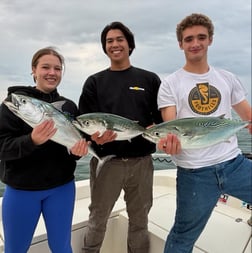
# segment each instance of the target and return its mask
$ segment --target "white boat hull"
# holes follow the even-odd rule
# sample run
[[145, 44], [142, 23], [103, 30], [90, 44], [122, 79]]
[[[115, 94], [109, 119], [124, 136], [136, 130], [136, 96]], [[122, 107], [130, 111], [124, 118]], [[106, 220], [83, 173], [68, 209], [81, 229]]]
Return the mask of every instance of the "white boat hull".
[[[241, 201], [229, 196], [227, 202], [219, 202], [214, 210], [208, 223], [195, 245], [193, 253], [251, 253], [251, 228], [246, 221], [250, 218], [251, 212], [245, 205], [242, 205]], [[151, 244], [151, 249], [150, 253], [163, 253], [165, 240], [173, 223], [176, 206], [175, 200], [176, 170], [163, 170], [155, 171], [154, 176], [154, 188], [153, 186], [154, 197], [153, 206], [149, 215], [149, 229]], [[112, 212], [109, 220], [104, 242], [102, 248], [101, 253], [126, 253], [127, 231], [128, 221], [122, 194], [116, 204]], [[89, 184], [89, 180], [85, 180], [76, 182], [77, 192], [73, 222], [72, 229], [72, 245], [74, 253], [82, 253], [83, 242], [83, 238], [89, 214], [88, 206], [90, 203]], [[47, 243], [47, 239], [45, 227], [41, 217], [33, 239], [32, 244], [28, 253], [50, 253]], [[3, 252], [4, 242], [2, 224], [0, 225], [0, 252]]]

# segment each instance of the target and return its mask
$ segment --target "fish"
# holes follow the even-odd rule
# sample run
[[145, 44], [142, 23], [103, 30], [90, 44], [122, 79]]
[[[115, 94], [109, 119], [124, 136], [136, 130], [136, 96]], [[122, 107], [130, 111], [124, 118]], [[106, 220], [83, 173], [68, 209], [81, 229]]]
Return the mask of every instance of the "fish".
[[99, 112], [94, 112], [96, 113], [91, 113], [83, 114], [77, 117], [73, 124], [81, 131], [89, 135], [91, 135], [98, 131], [100, 132], [100, 136], [107, 130], [113, 130], [117, 135], [115, 140], [119, 141], [122, 140], [126, 140], [131, 141], [131, 139], [142, 134], [145, 130], [145, 128], [139, 125], [137, 121], [134, 121], [124, 117], [115, 114]]
[[[61, 101], [53, 103], [48, 103], [44, 101], [31, 97], [24, 95], [17, 94], [11, 93], [11, 101], [2, 101], [8, 108], [12, 112], [33, 128], [41, 123], [46, 120], [51, 119], [54, 121], [55, 127], [57, 130], [55, 134], [51, 138], [51, 140], [66, 147], [69, 150], [80, 140], [83, 138], [80, 132], [72, 123], [69, 117], [57, 108], [61, 105], [65, 103], [65, 101]], [[98, 159], [98, 163], [97, 170], [100, 170], [104, 163], [114, 157], [114, 155], [102, 157], [102, 158], [98, 156], [91, 146], [90, 144], [87, 151]]]
[[198, 117], [182, 118], [174, 120], [163, 122], [159, 124], [153, 126], [147, 129], [142, 135], [145, 139], [157, 144], [159, 140], [166, 137], [168, 133], [176, 134], [179, 140], [180, 140], [182, 149], [197, 149], [209, 147], [222, 142], [229, 142], [230, 137], [236, 134], [240, 130], [252, 123], [247, 121], [228, 119], [223, 117], [226, 115], [222, 115], [217, 117]]

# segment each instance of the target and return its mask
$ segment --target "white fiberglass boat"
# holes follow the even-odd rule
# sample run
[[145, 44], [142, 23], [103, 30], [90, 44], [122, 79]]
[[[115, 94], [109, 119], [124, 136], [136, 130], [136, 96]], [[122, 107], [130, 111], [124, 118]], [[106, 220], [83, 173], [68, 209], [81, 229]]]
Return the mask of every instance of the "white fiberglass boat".
[[[193, 253], [251, 253], [251, 227], [247, 222], [251, 215], [251, 207], [237, 199], [229, 196], [223, 196], [217, 204], [203, 232], [197, 241], [194, 248]], [[154, 197], [153, 206], [149, 215], [149, 231], [151, 242], [151, 249], [150, 253], [162, 253], [167, 235], [173, 223], [174, 219], [176, 204], [175, 197], [176, 199], [176, 169], [170, 169], [166, 170], [158, 170], [154, 172], [154, 184], [153, 189]], [[127, 253], [126, 248], [127, 228], [128, 222], [123, 195], [120, 196], [110, 216], [108, 223], [104, 242], [102, 248], [101, 253]], [[83, 237], [87, 223], [89, 213], [88, 206], [90, 203], [89, 180], [76, 181], [77, 193], [72, 228], [72, 245], [74, 253], [82, 253], [83, 241]], [[50, 253], [47, 243], [47, 237], [43, 219], [41, 218], [35, 233], [29, 253]], [[3, 253], [4, 243], [2, 225], [0, 227], [0, 252]]]

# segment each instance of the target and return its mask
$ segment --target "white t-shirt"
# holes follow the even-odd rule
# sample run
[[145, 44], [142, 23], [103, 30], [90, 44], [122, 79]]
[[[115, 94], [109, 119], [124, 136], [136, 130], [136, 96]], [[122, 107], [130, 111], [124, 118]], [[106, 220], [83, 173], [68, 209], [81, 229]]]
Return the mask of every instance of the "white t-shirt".
[[[161, 84], [158, 95], [158, 105], [159, 109], [169, 106], [176, 106], [177, 118], [211, 116], [219, 116], [225, 114], [225, 118], [232, 118], [232, 106], [242, 101], [246, 98], [246, 91], [241, 83], [235, 75], [225, 70], [210, 67], [209, 71], [204, 74], [196, 74], [188, 72], [181, 68], [164, 79]], [[172, 158], [176, 165], [186, 168], [198, 168], [212, 165], [229, 160], [237, 156], [242, 151], [238, 148], [237, 137], [235, 136], [230, 138], [229, 142], [224, 142], [207, 148], [197, 149], [183, 149], [180, 154], [172, 156]]]

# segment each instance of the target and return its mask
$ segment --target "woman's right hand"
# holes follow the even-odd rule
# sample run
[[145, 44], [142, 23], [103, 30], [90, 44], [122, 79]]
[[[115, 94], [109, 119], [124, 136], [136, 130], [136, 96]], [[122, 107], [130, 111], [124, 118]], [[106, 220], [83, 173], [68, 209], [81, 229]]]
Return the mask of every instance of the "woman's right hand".
[[51, 139], [54, 134], [55, 134], [57, 130], [58, 129], [54, 127], [54, 122], [51, 118], [51, 120], [46, 120], [42, 122], [42, 123], [35, 127], [34, 127], [32, 132], [31, 135], [32, 140], [35, 145], [40, 145], [44, 143], [50, 139]]
[[81, 157], [88, 154], [88, 146], [89, 146], [91, 142], [88, 142], [84, 139], [82, 139], [76, 143], [70, 150], [72, 154], [77, 156]]

